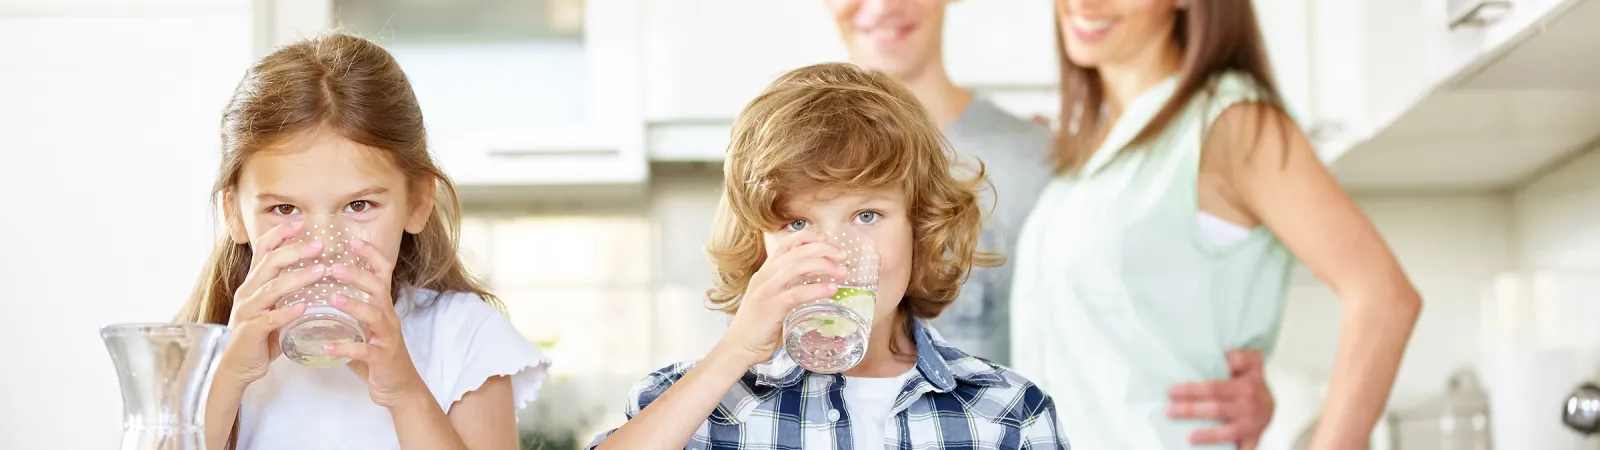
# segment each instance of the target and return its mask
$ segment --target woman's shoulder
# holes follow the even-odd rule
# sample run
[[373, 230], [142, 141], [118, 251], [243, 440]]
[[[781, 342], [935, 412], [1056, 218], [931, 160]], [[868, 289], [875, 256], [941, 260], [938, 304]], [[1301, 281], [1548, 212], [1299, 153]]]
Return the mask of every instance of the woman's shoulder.
[[1225, 109], [1237, 103], [1258, 102], [1279, 103], [1271, 89], [1262, 83], [1254, 76], [1247, 72], [1238, 70], [1227, 70], [1212, 77], [1209, 88], [1210, 97], [1213, 110]]

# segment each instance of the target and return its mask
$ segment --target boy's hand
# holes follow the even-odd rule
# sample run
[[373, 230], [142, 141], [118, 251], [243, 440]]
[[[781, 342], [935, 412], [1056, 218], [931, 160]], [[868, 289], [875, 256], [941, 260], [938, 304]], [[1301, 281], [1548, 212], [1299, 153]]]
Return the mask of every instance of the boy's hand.
[[844, 251], [828, 243], [817, 233], [808, 230], [795, 233], [776, 240], [768, 239], [767, 258], [753, 276], [745, 292], [741, 297], [734, 317], [726, 333], [713, 351], [733, 357], [747, 368], [768, 360], [779, 346], [784, 319], [791, 310], [807, 302], [827, 298], [837, 291], [838, 286], [833, 284], [800, 284], [804, 276], [814, 274], [831, 274], [837, 277], [845, 276]]

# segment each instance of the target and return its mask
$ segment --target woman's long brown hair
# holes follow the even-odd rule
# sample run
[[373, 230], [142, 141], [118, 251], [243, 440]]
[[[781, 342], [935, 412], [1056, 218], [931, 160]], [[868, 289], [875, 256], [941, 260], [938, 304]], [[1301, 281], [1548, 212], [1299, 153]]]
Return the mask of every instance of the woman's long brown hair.
[[[1281, 98], [1272, 75], [1266, 49], [1250, 0], [1191, 0], [1189, 6], [1178, 11], [1170, 38], [1183, 54], [1180, 79], [1174, 94], [1128, 145], [1136, 145], [1159, 135], [1193, 98], [1208, 88], [1217, 76], [1229, 71], [1237, 71], [1250, 75], [1264, 102], [1281, 106]], [[1067, 56], [1059, 14], [1055, 14], [1057, 23], [1055, 36], [1060, 64], [1061, 113], [1062, 121], [1056, 139], [1057, 171], [1074, 172], [1096, 151], [1106, 124], [1101, 109], [1104, 98], [1104, 89], [1097, 69], [1077, 66]]]
[[[222, 115], [222, 165], [212, 193], [212, 202], [222, 211], [238, 207], [224, 203], [222, 193], [235, 187], [246, 161], [254, 153], [299, 133], [320, 128], [379, 151], [417, 187], [435, 186], [435, 206], [424, 230], [418, 234], [404, 234], [392, 277], [395, 296], [406, 287], [424, 288], [442, 293], [457, 292], [473, 293], [498, 306], [498, 301], [472, 277], [457, 255], [461, 211], [454, 185], [435, 163], [428, 151], [422, 115], [407, 77], [389, 53], [371, 41], [350, 34], [332, 33], [281, 47], [247, 71]], [[228, 324], [235, 294], [248, 272], [253, 253], [248, 244], [234, 243], [226, 233], [220, 238], [189, 301], [178, 314], [178, 321]]]

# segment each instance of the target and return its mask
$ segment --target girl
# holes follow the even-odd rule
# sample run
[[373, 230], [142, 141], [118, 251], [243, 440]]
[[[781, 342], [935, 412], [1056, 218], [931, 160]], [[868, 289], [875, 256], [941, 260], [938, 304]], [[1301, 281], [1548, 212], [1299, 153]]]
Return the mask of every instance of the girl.
[[[1083, 448], [1188, 448], [1191, 442], [1221, 441], [1254, 447], [1235, 424], [1207, 431], [1215, 423], [1185, 419], [1229, 413], [1260, 399], [1224, 391], [1219, 401], [1187, 402], [1218, 384], [1171, 385], [1192, 380], [1224, 380], [1246, 363], [1226, 356], [1230, 349], [1269, 350], [1277, 337], [1291, 262], [1297, 256], [1345, 300], [1339, 349], [1313, 449], [1362, 449], [1383, 409], [1421, 304], [1418, 296], [1379, 234], [1328, 172], [1294, 122], [1283, 112], [1249, 0], [1056, 0], [1064, 118], [1057, 141], [1058, 175], [1046, 188], [1021, 234], [1014, 286], [1013, 355], [1017, 370], [1035, 377], [1055, 396], [1075, 400], [1063, 408], [1064, 421]], [[1169, 395], [1181, 402], [1168, 409]]]
[[[886, 76], [843, 64], [826, 64], [799, 69], [781, 77], [741, 113], [733, 131], [725, 171], [726, 182], [711, 250], [720, 280], [708, 297], [734, 316], [722, 340], [700, 362], [670, 366], [646, 377], [631, 393], [627, 424], [597, 438], [591, 449], [772, 448], [1066, 449], [1066, 440], [1057, 430], [1053, 401], [1025, 378], [946, 344], [925, 323], [953, 302], [972, 264], [982, 218], [974, 189], [982, 178], [981, 168], [972, 181], [952, 178], [945, 142], [913, 96]], [[859, 365], [839, 376], [806, 372], [777, 347], [785, 314], [802, 303], [833, 295], [837, 286], [797, 283], [808, 273], [842, 273], [843, 250], [824, 241], [811, 227], [828, 223], [844, 224], [874, 240], [881, 255], [877, 301], [866, 355]]]
[[[223, 164], [213, 193], [226, 217], [228, 235], [218, 244], [193, 297], [180, 315], [183, 320], [227, 324], [233, 333], [217, 368], [207, 407], [208, 448], [281, 449], [425, 448], [430, 449], [517, 449], [514, 411], [533, 399], [549, 362], [502, 317], [493, 297], [471, 278], [457, 255], [458, 206], [452, 182], [435, 165], [426, 149], [423, 118], [405, 75], [387, 52], [368, 40], [345, 34], [330, 34], [280, 48], [248, 71], [223, 114]], [[304, 304], [274, 310], [276, 300], [319, 279], [325, 271], [369, 294], [366, 301], [335, 296], [332, 303], [366, 325], [367, 342], [328, 344], [326, 353], [352, 360], [348, 367], [308, 368], [279, 356], [277, 330], [303, 312]], [[320, 266], [280, 275], [282, 267], [321, 252], [312, 242], [284, 246], [286, 239], [302, 230], [304, 214], [339, 214], [360, 224], [372, 240], [350, 240], [350, 248], [370, 262], [371, 271]]]

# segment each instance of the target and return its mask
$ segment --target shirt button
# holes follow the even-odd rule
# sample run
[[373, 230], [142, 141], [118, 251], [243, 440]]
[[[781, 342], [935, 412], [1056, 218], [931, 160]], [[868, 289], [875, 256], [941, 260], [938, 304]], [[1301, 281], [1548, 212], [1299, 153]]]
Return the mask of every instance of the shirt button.
[[830, 409], [827, 414], [828, 420], [831, 422], [837, 422], [840, 418], [840, 412], [836, 409]]

